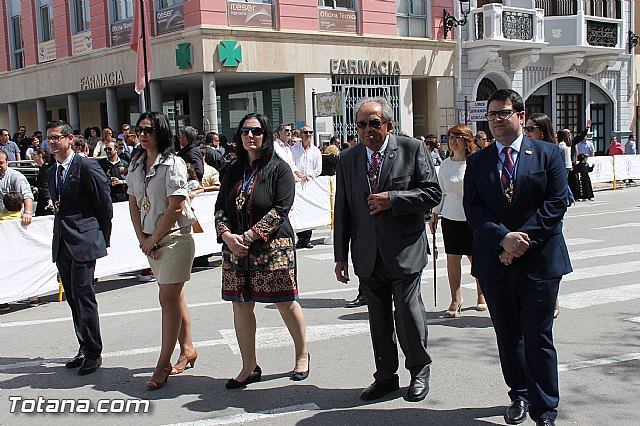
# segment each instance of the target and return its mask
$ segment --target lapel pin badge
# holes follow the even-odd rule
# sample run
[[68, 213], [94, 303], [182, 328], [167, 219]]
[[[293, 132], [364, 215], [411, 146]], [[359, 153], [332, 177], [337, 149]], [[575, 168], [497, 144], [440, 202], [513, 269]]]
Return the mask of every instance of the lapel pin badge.
[[531, 150], [527, 150], [526, 149], [525, 154], [530, 155], [532, 154], [532, 151]]
[[395, 153], [390, 153], [389, 158], [394, 158], [395, 157]]

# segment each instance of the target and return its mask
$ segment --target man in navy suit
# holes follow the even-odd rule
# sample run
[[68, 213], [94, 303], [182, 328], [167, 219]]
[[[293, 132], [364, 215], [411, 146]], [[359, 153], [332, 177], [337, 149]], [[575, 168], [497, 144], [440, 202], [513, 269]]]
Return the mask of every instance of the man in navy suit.
[[75, 331], [80, 346], [77, 355], [66, 363], [67, 368], [79, 368], [78, 374], [82, 375], [94, 372], [101, 364], [102, 343], [99, 324], [98, 309], [93, 286], [96, 259], [106, 256], [111, 232], [112, 206], [110, 195], [110, 186], [106, 175], [95, 161], [75, 154], [73, 147], [73, 134], [72, 127], [64, 121], [55, 121], [47, 124], [47, 136], [51, 151], [56, 159], [55, 165], [48, 170], [47, 177], [51, 194], [54, 201], [54, 223], [52, 253], [52, 259], [56, 264], [72, 314]]
[[559, 148], [553, 144], [523, 137], [522, 126], [525, 121], [524, 104], [520, 95], [513, 90], [503, 89], [493, 93], [488, 99], [487, 113], [490, 129], [497, 143], [468, 157], [464, 183], [464, 196], [463, 203], [467, 220], [474, 233], [472, 275], [478, 278], [487, 301], [496, 335], [503, 374], [512, 402], [505, 415], [507, 424], [518, 424], [526, 420], [527, 410], [537, 425], [554, 425], [559, 400], [557, 356], [552, 337], [553, 313], [561, 277], [572, 271], [569, 257], [562, 233], [562, 220], [566, 210], [567, 178]]

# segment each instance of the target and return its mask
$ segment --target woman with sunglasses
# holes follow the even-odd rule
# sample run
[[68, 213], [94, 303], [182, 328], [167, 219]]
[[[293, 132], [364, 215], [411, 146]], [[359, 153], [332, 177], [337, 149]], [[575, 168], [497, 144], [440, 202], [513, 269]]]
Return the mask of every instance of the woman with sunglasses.
[[242, 357], [242, 370], [225, 384], [228, 389], [240, 388], [261, 380], [262, 369], [257, 364], [255, 342], [256, 330], [255, 303], [274, 303], [293, 338], [295, 349], [295, 366], [290, 379], [297, 381], [307, 379], [309, 372], [309, 360], [303, 311], [297, 300], [298, 296], [293, 230], [288, 218], [288, 213], [292, 206], [295, 194], [294, 179], [288, 164], [274, 153], [274, 138], [271, 126], [266, 116], [256, 113], [249, 113], [241, 120], [236, 133], [237, 147], [237, 160], [227, 168], [215, 206], [215, 222], [218, 239], [223, 245], [222, 299], [232, 301], [235, 330]]
[[[472, 261], [471, 254], [473, 233], [467, 222], [462, 204], [463, 194], [463, 180], [466, 168], [466, 157], [472, 153], [468, 147], [474, 140], [472, 130], [465, 125], [455, 125], [447, 133], [450, 156], [442, 162], [438, 175], [439, 184], [442, 191], [441, 203], [432, 210], [433, 217], [429, 224], [432, 233], [434, 233], [438, 218], [442, 216], [442, 230], [447, 261], [447, 270], [451, 295], [451, 303], [444, 316], [448, 318], [454, 318], [460, 315], [463, 302], [461, 291], [461, 264], [462, 256], [467, 256], [470, 262]], [[477, 278], [477, 296], [476, 311], [487, 311], [487, 305]]]
[[[193, 345], [190, 327], [190, 318], [183, 290], [185, 282], [189, 280], [195, 249], [191, 226], [195, 219], [190, 206], [187, 185], [187, 168], [185, 162], [175, 154], [169, 122], [164, 114], [157, 112], [145, 112], [138, 119], [136, 128], [141, 144], [140, 153], [132, 160], [127, 177], [130, 216], [142, 251], [146, 256], [159, 286], [159, 298], [162, 310], [162, 342], [160, 355], [154, 373], [145, 386], [153, 391], [165, 385], [169, 375], [183, 372], [189, 365], [193, 368], [198, 354]], [[176, 364], [171, 366], [171, 357], [177, 340], [180, 345], [180, 355]]]

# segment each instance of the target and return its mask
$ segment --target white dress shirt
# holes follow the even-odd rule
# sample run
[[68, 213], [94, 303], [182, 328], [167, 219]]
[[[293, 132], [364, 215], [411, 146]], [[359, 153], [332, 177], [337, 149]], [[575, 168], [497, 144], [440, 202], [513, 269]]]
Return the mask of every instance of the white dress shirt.
[[322, 155], [320, 151], [316, 146], [312, 144], [305, 150], [302, 143], [298, 143], [291, 148], [293, 158], [295, 165], [299, 170], [300, 172], [313, 178], [317, 177], [321, 174], [322, 168]]

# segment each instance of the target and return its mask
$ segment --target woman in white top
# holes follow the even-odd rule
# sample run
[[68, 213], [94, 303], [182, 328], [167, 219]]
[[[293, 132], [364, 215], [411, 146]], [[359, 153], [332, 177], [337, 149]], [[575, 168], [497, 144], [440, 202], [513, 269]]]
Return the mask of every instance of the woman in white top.
[[116, 140], [113, 137], [113, 130], [109, 127], [105, 127], [102, 131], [102, 138], [96, 142], [96, 145], [93, 150], [92, 155], [94, 157], [101, 157], [106, 155], [105, 151], [106, 143], [113, 141], [115, 144]]
[[[468, 145], [474, 141], [473, 135], [470, 128], [464, 125], [457, 125], [448, 130], [448, 134], [450, 156], [442, 162], [438, 175], [439, 182], [442, 192], [442, 198], [440, 204], [433, 209], [433, 217], [429, 224], [433, 234], [439, 215], [442, 217], [442, 230], [447, 261], [447, 269], [451, 295], [451, 304], [445, 313], [445, 317], [451, 318], [460, 316], [463, 300], [460, 287], [461, 281], [461, 260], [463, 255], [467, 256], [471, 263], [471, 254], [473, 233], [467, 222], [462, 204], [463, 194], [463, 180], [466, 168], [466, 158], [470, 153]], [[487, 306], [479, 284], [476, 279], [477, 289], [477, 299], [476, 310], [481, 311], [487, 310]]]
[[[159, 285], [159, 298], [162, 310], [162, 343], [160, 355], [154, 373], [145, 386], [150, 389], [157, 389], [165, 385], [169, 374], [180, 374], [189, 365], [193, 366], [197, 357], [197, 352], [192, 343], [189, 314], [183, 291], [184, 283], [189, 280], [195, 249], [191, 226], [195, 219], [190, 206], [187, 184], [187, 168], [185, 162], [174, 153], [173, 140], [168, 120], [164, 114], [156, 112], [145, 112], [139, 117], [136, 129], [140, 139], [142, 149], [132, 160], [127, 177], [130, 215], [140, 248], [147, 258]], [[177, 340], [180, 345], [180, 355], [176, 364], [172, 366], [171, 357]]]

